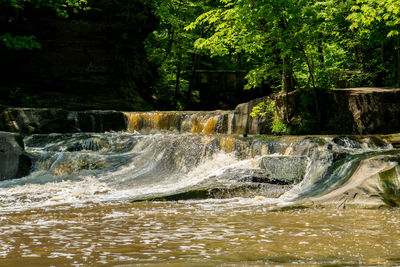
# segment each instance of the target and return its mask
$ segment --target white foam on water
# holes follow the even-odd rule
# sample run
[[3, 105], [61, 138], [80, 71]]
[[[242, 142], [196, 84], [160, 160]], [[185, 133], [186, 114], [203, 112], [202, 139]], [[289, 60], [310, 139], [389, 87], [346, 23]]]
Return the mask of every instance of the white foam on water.
[[[177, 177], [175, 176], [164, 180], [158, 184], [149, 186], [144, 185], [144, 186], [130, 188], [125, 190], [114, 191], [104, 197], [108, 199], [130, 198], [148, 195], [151, 194], [163, 194], [172, 193], [180, 189], [196, 185], [203, 181], [222, 174], [228, 169], [233, 168], [253, 168], [258, 166], [259, 158], [256, 158], [244, 160], [238, 160], [236, 156], [232, 153], [220, 152], [215, 154], [209, 159], [200, 164], [192, 170], [185, 174], [182, 174]], [[120, 171], [122, 174], [123, 170]]]
[[106, 184], [99, 182], [95, 177], [86, 177], [78, 181], [71, 181], [53, 182], [42, 184], [29, 184], [21, 185], [11, 188], [6, 188], [0, 189], [0, 211], [12, 211], [24, 209], [35, 208], [58, 205], [76, 203], [83, 203], [96, 200], [98, 194], [107, 194], [111, 189]]
[[[83, 204], [88, 203], [121, 200], [127, 200], [151, 194], [164, 194], [173, 193], [180, 189], [188, 188], [208, 179], [212, 179], [224, 173], [227, 169], [234, 168], [254, 168], [258, 166], [259, 162], [259, 158], [240, 160], [232, 153], [218, 152], [211, 157], [205, 159], [197, 167], [186, 173], [164, 179], [159, 184], [132, 186], [130, 188], [116, 189], [104, 182], [103, 177], [92, 177], [94, 176], [80, 177], [75, 180], [67, 180], [56, 182], [50, 182], [34, 184], [28, 183], [7, 188], [0, 188], [0, 211], [4, 212], [37, 208], [69, 204]], [[120, 175], [135, 171], [135, 164], [129, 164], [105, 177], [113, 176], [116, 180]]]

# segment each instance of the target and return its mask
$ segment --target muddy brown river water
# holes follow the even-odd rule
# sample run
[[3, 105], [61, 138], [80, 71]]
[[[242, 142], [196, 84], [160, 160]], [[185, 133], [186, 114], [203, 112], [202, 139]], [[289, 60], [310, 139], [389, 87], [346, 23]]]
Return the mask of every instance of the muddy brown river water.
[[400, 210], [394, 209], [369, 210], [365, 209], [310, 209], [276, 210], [276, 204], [271, 204], [268, 199], [258, 198], [242, 199], [164, 202], [157, 202], [98, 204], [88, 204], [83, 207], [62, 206], [31, 210], [23, 212], [8, 212], [0, 214], [0, 266], [178, 266], [350, 266], [400, 265]]

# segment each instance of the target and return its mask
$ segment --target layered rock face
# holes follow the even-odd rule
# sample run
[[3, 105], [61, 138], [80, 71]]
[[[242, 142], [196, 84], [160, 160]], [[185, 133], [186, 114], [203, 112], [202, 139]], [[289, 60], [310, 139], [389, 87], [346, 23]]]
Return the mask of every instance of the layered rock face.
[[12, 179], [22, 177], [28, 174], [30, 170], [31, 166], [31, 160], [28, 156], [24, 151], [24, 148], [22, 138], [19, 134], [16, 134], [4, 132], [0, 132], [0, 181], [3, 180]]
[[242, 104], [234, 111], [220, 111], [198, 112], [191, 111], [183, 112], [174, 111], [168, 112], [135, 112], [105, 111], [98, 110], [86, 111], [69, 111], [61, 109], [10, 108], [7, 109], [0, 113], [0, 130], [14, 132], [18, 132], [26, 134], [91, 132], [124, 131], [149, 133], [159, 131], [169, 131], [181, 133], [204, 134], [263, 134], [269, 132], [269, 121], [265, 118], [252, 118], [247, 111], [253, 106], [261, 100], [256, 100], [249, 103]]
[[[152, 106], [148, 103], [151, 99], [151, 86], [156, 79], [156, 70], [147, 59], [143, 43], [148, 34], [156, 28], [157, 20], [150, 10], [148, 1], [91, 1], [91, 10], [77, 14], [71, 14], [69, 19], [60, 18], [50, 11], [26, 8], [15, 18], [16, 10], [0, 10], [0, 28], [14, 35], [34, 35], [41, 45], [41, 49], [27, 50], [12, 50], [0, 45], [0, 92], [3, 96], [0, 103], [10, 106], [46, 108], [62, 108], [70, 110], [104, 109], [125, 110], [151, 110]], [[121, 12], [130, 15], [124, 17]]]
[[[310, 129], [319, 133], [346, 134], [376, 134], [395, 133], [400, 131], [400, 105], [400, 89], [396, 88], [348, 88], [346, 89], [338, 89], [319, 95], [319, 101], [321, 121], [318, 129]], [[301, 106], [301, 98], [299, 92], [291, 92], [288, 96], [289, 118], [301, 118], [305, 108]], [[277, 95], [276, 100], [277, 108], [279, 116], [283, 118], [286, 111], [285, 103], [287, 98], [283, 95]], [[317, 116], [315, 109], [308, 110], [315, 119]]]
[[234, 113], [234, 118], [233, 123], [236, 133], [243, 134], [267, 134], [271, 133], [270, 128], [271, 123], [270, 118], [262, 117], [261, 116], [255, 117], [249, 116], [255, 106], [260, 103], [265, 101], [266, 97], [258, 98], [245, 103], [240, 104], [235, 108]]
[[126, 118], [122, 112], [112, 111], [90, 111], [72, 112], [61, 109], [41, 109], [19, 108], [12, 108], [4, 110], [0, 115], [0, 130], [12, 132], [18, 132], [26, 134], [60, 133], [91, 132], [120, 131], [127, 128]]
[[[245, 103], [239, 104], [234, 111], [204, 111], [136, 112], [102, 111], [97, 110], [87, 111], [69, 111], [62, 109], [9, 108], [0, 113], [0, 130], [13, 132], [32, 133], [96, 132], [128, 130], [132, 132], [137, 131], [149, 132], [154, 131], [164, 131], [187, 132], [198, 134], [270, 134], [272, 119], [267, 117], [255, 117], [249, 116], [254, 106], [266, 100], [266, 98], [259, 98]], [[400, 89], [362, 88], [335, 90], [321, 97], [322, 106], [320, 132], [338, 134], [377, 134], [394, 133], [400, 131], [400, 106]], [[289, 109], [290, 117], [297, 117], [300, 113], [300, 95], [293, 92], [289, 94]], [[285, 111], [285, 105], [284, 96], [278, 95], [276, 99], [278, 114], [282, 115]]]
[[328, 107], [324, 108], [325, 114], [322, 127], [329, 131], [334, 132], [357, 134], [388, 133], [392, 133], [400, 131], [400, 89], [378, 88], [350, 88], [346, 89], [337, 89], [327, 96]]

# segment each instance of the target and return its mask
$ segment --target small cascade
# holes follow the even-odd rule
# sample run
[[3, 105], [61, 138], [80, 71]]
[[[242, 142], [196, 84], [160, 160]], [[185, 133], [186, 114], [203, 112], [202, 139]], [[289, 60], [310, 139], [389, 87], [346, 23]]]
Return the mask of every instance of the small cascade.
[[128, 122], [127, 129], [130, 132], [153, 133], [161, 131], [169, 131], [177, 133], [208, 134], [222, 134], [233, 133], [233, 129], [232, 120], [233, 112], [229, 111], [214, 111], [212, 112], [126, 112], [125, 114]]
[[[44, 201], [55, 198], [59, 204], [68, 197], [62, 194], [71, 194], [58, 188], [57, 184], [74, 188], [73, 184], [89, 182], [93, 192], [103, 192], [95, 195], [84, 195], [84, 200], [97, 201], [126, 199], [131, 200], [168, 199], [172, 200], [200, 198], [253, 197], [258, 196], [278, 198], [285, 202], [320, 201], [321, 197], [336, 192], [330, 199], [341, 199], [343, 186], [347, 188], [343, 193], [356, 195], [366, 188], [354, 189], [353, 184], [367, 185], [371, 181], [379, 190], [372, 191], [368, 196], [386, 194], [392, 198], [388, 192], [384, 193], [378, 176], [386, 177], [387, 168], [395, 168], [396, 174], [386, 183], [396, 185], [397, 166], [400, 161], [399, 151], [395, 149], [382, 137], [276, 136], [242, 136], [225, 134], [235, 130], [232, 122], [233, 114], [227, 111], [214, 112], [162, 112], [126, 113], [128, 131], [124, 132], [49, 134], [30, 135], [25, 138], [26, 151], [31, 155], [33, 162], [33, 169], [30, 175], [19, 179], [0, 182], [0, 200], [4, 203], [13, 203], [14, 198], [24, 202], [20, 205], [32, 205], [31, 200]], [[98, 117], [90, 113], [71, 113], [69, 118], [77, 123], [82, 123], [84, 117], [88, 120], [88, 126], [78, 125], [79, 129], [86, 127], [93, 131], [109, 127], [112, 120], [103, 120], [102, 117], [121, 118], [116, 113], [105, 113]], [[39, 193], [41, 184], [55, 183], [51, 187], [56, 193], [56, 197], [49, 193]], [[28, 190], [35, 184], [35, 197]], [[377, 164], [375, 168], [369, 168], [367, 164]], [[357, 169], [363, 165], [363, 174]], [[365, 180], [361, 177], [371, 177], [371, 180]], [[74, 201], [81, 201], [77, 195]]]
[[[267, 197], [278, 197], [293, 187], [293, 183], [277, 177], [272, 177], [270, 172], [260, 169], [260, 160], [263, 155], [283, 154], [289, 145], [283, 142], [277, 147], [277, 140], [266, 141], [251, 137], [239, 137], [223, 135], [158, 133], [145, 135], [126, 132], [110, 132], [102, 134], [88, 133], [33, 135], [25, 138], [26, 150], [34, 157], [33, 171], [29, 176], [19, 179], [0, 182], [0, 200], [4, 203], [13, 203], [14, 199], [18, 199], [18, 205], [24, 206], [50, 202], [54, 204], [71, 201], [71, 192], [62, 190], [57, 186], [75, 188], [72, 184], [89, 182], [93, 192], [104, 192], [90, 196], [85, 192], [81, 199], [93, 201], [100, 201], [114, 199], [127, 199], [134, 200], [164, 198], [178, 199], [199, 196], [210, 198], [243, 197], [253, 197], [260, 195]], [[217, 126], [211, 116], [196, 123], [196, 131], [204, 132]], [[52, 183], [51, 192], [40, 192], [40, 185], [48, 185]], [[79, 196], [75, 195], [74, 201], [81, 201]]]

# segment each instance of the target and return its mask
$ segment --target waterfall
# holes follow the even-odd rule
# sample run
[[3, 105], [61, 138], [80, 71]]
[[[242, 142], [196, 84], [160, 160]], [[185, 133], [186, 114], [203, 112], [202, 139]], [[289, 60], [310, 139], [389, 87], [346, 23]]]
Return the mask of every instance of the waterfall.
[[[245, 136], [233, 135], [241, 130], [235, 128], [235, 114], [230, 111], [198, 112], [175, 112], [127, 112], [123, 114], [114, 112], [71, 112], [68, 116], [79, 133], [29, 135], [25, 139], [26, 148], [33, 161], [33, 168], [30, 175], [19, 179], [0, 182], [0, 200], [3, 205], [24, 206], [73, 202], [121, 200], [135, 201], [156, 199], [173, 200], [199, 198], [263, 197], [291, 203], [322, 202], [323, 196], [328, 195], [331, 202], [361, 203], [375, 195], [381, 196], [379, 200], [389, 199], [387, 185], [397, 186], [397, 168], [389, 182], [382, 186], [381, 173], [390, 167], [398, 168], [398, 150], [392, 148], [385, 136], [358, 137], [318, 136]], [[365, 168], [369, 163], [378, 164], [377, 168]], [[87, 189], [73, 192], [78, 187]], [[343, 196], [354, 195], [352, 199]]]
[[127, 130], [131, 132], [135, 132], [150, 133], [158, 131], [171, 131], [177, 133], [208, 134], [224, 134], [233, 132], [232, 124], [229, 120], [234, 114], [230, 111], [199, 112], [172, 112], [125, 112], [128, 121]]

